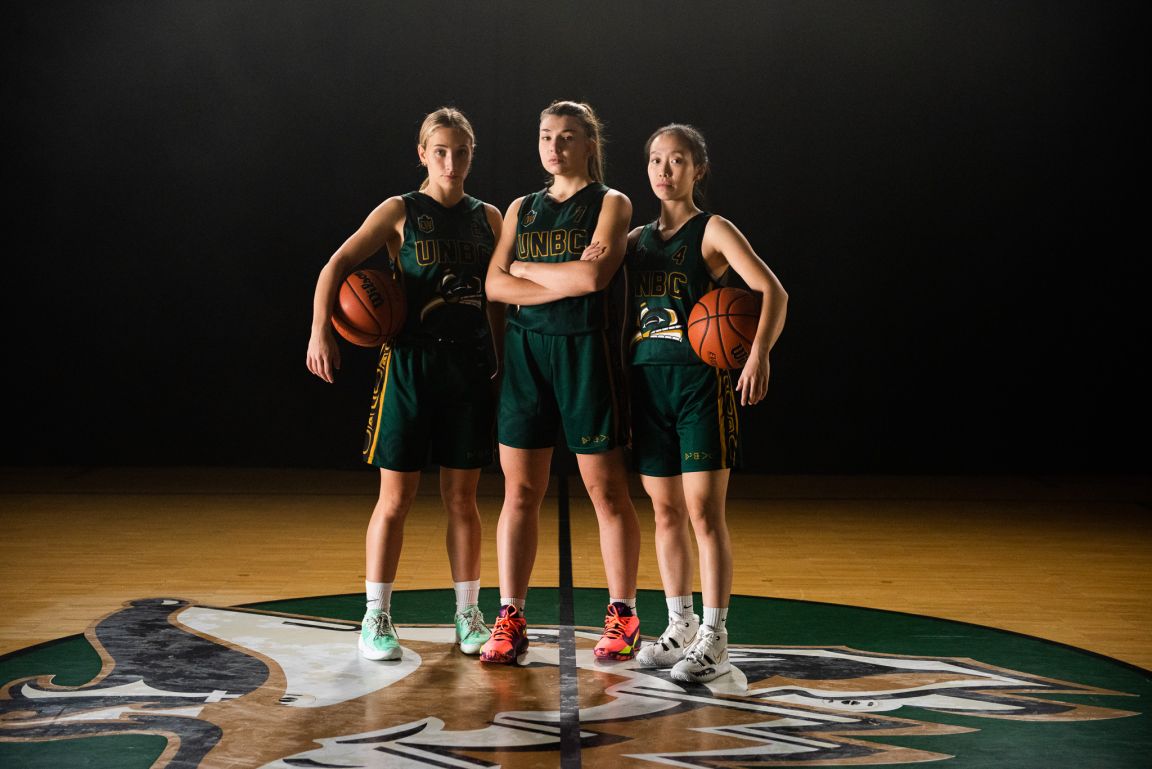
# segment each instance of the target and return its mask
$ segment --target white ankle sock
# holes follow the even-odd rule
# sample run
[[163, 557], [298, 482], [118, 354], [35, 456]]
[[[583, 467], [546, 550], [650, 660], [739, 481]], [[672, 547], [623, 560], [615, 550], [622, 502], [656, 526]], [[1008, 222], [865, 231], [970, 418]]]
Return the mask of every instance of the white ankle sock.
[[480, 586], [480, 581], [478, 580], [459, 582], [454, 582], [454, 588], [456, 600], [457, 612], [461, 612], [469, 607], [478, 603], [478, 597]]
[[670, 617], [677, 617], [681, 621], [691, 621], [694, 611], [693, 600], [693, 596], [691, 594], [684, 596], [665, 597]]
[[726, 633], [726, 620], [728, 611], [728, 607], [718, 608], [704, 606], [704, 613], [703, 624], [712, 627], [718, 633]]
[[377, 609], [390, 614], [390, 601], [394, 583], [384, 583], [365, 581], [366, 601], [366, 608], [369, 610]]
[[616, 598], [610, 597], [610, 603], [622, 603], [629, 607], [635, 614], [636, 604], [636, 597], [634, 596], [631, 598]]

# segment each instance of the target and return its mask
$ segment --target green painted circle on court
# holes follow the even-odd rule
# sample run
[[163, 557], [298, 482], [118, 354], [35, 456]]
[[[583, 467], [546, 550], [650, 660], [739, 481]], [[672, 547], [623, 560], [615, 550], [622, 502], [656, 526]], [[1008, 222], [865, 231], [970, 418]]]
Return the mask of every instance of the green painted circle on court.
[[[756, 679], [757, 707], [769, 702], [825, 713], [828, 707], [868, 722], [876, 733], [858, 732], [844, 743], [885, 746], [872, 762], [852, 765], [884, 768], [909, 765], [883, 758], [927, 750], [942, 769], [1144, 769], [1152, 752], [1152, 673], [1113, 659], [1042, 639], [971, 624], [866, 608], [734, 595], [728, 621], [734, 664], [741, 669], [771, 671]], [[152, 767], [168, 743], [162, 732], [183, 729], [210, 748], [216, 727], [206, 722], [195, 723], [189, 698], [217, 703], [231, 688], [262, 674], [249, 655], [185, 634], [164, 621], [171, 611], [193, 607], [211, 611], [294, 617], [354, 625], [363, 614], [363, 595], [353, 594], [266, 602], [239, 607], [200, 607], [184, 602], [144, 599], [102, 621], [100, 639], [121, 677], [96, 681], [103, 661], [85, 636], [73, 636], [0, 657], [0, 767], [119, 769]], [[397, 592], [393, 595], [392, 614], [398, 626], [450, 624], [455, 603], [451, 590]], [[608, 594], [601, 589], [577, 589], [571, 594], [576, 625], [593, 631], [602, 621]], [[549, 588], [532, 588], [526, 614], [533, 628], [558, 624], [560, 591]], [[638, 606], [646, 637], [660, 633], [666, 609], [660, 592], [640, 591]], [[227, 654], [223, 672], [190, 670], [199, 654]], [[832, 689], [844, 689], [850, 677], [856, 689], [852, 700], [820, 697]], [[496, 589], [483, 589], [480, 603], [491, 617], [498, 600]], [[839, 766], [845, 764], [793, 756], [788, 766]], [[920, 732], [892, 730], [890, 718], [924, 725]], [[806, 736], [778, 728], [766, 738], [798, 741]], [[148, 693], [125, 688], [138, 680], [149, 684]], [[863, 685], [872, 679], [885, 682], [881, 691]], [[825, 729], [819, 739], [834, 742], [840, 738]], [[982, 685], [963, 684], [964, 676]], [[637, 766], [661, 764], [638, 760]]]

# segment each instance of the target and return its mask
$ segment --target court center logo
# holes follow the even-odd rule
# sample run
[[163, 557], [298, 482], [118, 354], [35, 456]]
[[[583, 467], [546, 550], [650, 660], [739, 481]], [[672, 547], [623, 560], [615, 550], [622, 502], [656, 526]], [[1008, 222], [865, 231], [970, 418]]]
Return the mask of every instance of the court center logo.
[[[358, 656], [356, 622], [240, 608], [202, 606], [175, 598], [137, 600], [94, 625], [86, 635], [103, 662], [99, 675], [83, 686], [57, 686], [49, 674], [9, 680], [0, 692], [0, 758], [5, 742], [35, 746], [103, 735], [161, 736], [167, 745], [152, 767], [464, 767], [521, 767], [560, 766], [560, 650], [556, 629], [533, 629], [528, 662], [521, 668], [483, 665], [455, 649], [453, 627], [400, 626], [403, 656], [396, 662], [371, 662]], [[977, 718], [1016, 721], [1021, 728], [1139, 717], [1143, 712], [1075, 701], [1080, 698], [1128, 697], [1127, 693], [988, 665], [972, 659], [902, 655], [841, 647], [732, 646], [733, 673], [704, 686], [673, 682], [667, 670], [640, 669], [634, 662], [603, 663], [592, 655], [598, 632], [576, 630], [576, 657], [581, 765], [587, 767], [651, 767], [874, 766], [933, 761], [948, 769], [953, 755], [932, 749], [932, 738], [981, 739]], [[914, 749], [885, 741], [911, 735], [919, 738]]]

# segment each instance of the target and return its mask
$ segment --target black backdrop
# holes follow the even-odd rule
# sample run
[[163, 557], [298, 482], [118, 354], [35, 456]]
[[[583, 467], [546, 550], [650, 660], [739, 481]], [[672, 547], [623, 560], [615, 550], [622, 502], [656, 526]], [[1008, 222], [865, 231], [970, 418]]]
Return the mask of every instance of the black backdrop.
[[741, 414], [750, 470], [766, 472], [1146, 472], [1148, 392], [1147, 209], [1148, 12], [1143, 2], [774, 2], [476, 2], [144, 1], [65, 3], [48, 0], [10, 8], [4, 39], [6, 277], [4, 465], [171, 464], [356, 467], [374, 365], [372, 352], [347, 346], [339, 382], [326, 386], [304, 369], [313, 284], [322, 263], [380, 200], [419, 184], [414, 137], [423, 114], [446, 103], [463, 108], [477, 128], [479, 145], [468, 191], [500, 207], [542, 183], [535, 150], [536, 115], [553, 98], [588, 99], [608, 124], [608, 182], [632, 197], [637, 225], [656, 214], [640, 151], [650, 130], [672, 120], [696, 123], [707, 135], [714, 160], [711, 206], [742, 228], [791, 293], [789, 321], [775, 352], [768, 401]]

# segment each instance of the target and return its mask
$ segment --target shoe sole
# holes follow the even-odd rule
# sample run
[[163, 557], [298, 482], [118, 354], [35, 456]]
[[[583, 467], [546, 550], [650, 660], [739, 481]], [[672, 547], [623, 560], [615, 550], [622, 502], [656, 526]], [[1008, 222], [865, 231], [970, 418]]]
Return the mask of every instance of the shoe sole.
[[638, 634], [633, 640], [629, 652], [620, 652], [604, 651], [594, 648], [593, 652], [596, 659], [603, 659], [621, 661], [626, 661], [634, 659], [641, 647], [642, 642]]
[[636, 659], [640, 666], [647, 668], [670, 668], [682, 659], [684, 655], [681, 654], [667, 658], [650, 659], [642, 659], [638, 652]]
[[603, 660], [626, 661], [634, 659], [636, 655], [637, 649], [634, 648], [630, 653], [603, 652], [605, 653], [594, 651], [594, 656], [598, 659]]
[[386, 651], [379, 651], [365, 645], [362, 638], [358, 643], [359, 651], [364, 658], [375, 661], [390, 660], [388, 661], [401, 659], [402, 651], [399, 646], [392, 650]]
[[479, 658], [481, 662], [492, 664], [499, 664], [511, 666], [522, 666], [528, 654], [528, 649], [526, 645], [523, 650], [514, 657], [490, 658], [486, 657], [481, 654]]
[[[637, 654], [637, 661], [644, 668], [664, 668], [673, 666], [682, 659], [695, 638], [695, 631], [692, 636], [683, 641], [682, 645], [675, 649], [653, 652], [665, 656], [650, 660], [641, 660], [639, 652]], [[644, 649], [652, 649], [660, 645], [660, 636], [648, 642]]]
[[671, 678], [677, 681], [691, 683], [707, 683], [728, 673], [732, 670], [730, 663], [723, 663], [709, 672], [698, 674], [677, 674], [674, 670], [671, 674]]
[[528, 653], [524, 653], [514, 658], [508, 659], [497, 659], [481, 657], [479, 658], [482, 663], [497, 665], [502, 665], [516, 667], [523, 666], [523, 665]]
[[470, 656], [475, 656], [481, 653], [484, 641], [477, 644], [466, 644], [458, 642], [459, 649], [463, 653]]

